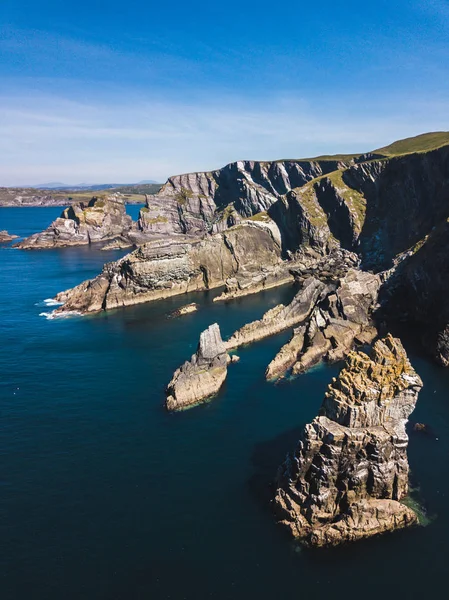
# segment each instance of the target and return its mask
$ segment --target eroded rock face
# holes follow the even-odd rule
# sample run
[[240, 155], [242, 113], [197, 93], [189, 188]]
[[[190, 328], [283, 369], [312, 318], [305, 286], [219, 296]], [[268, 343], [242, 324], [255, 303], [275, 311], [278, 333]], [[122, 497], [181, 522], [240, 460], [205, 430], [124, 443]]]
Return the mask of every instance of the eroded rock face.
[[167, 395], [166, 406], [168, 410], [181, 410], [203, 402], [218, 392], [227, 377], [227, 365], [231, 361], [221, 337], [219, 326], [215, 323], [201, 333], [200, 339], [197, 351], [192, 357], [190, 361], [186, 361], [175, 373], [167, 388]]
[[167, 182], [156, 195], [149, 199], [146, 208], [141, 211], [138, 225], [144, 231], [150, 231], [154, 233], [181, 233], [193, 235], [203, 235], [208, 232], [217, 233], [237, 224], [239, 220], [265, 211], [275, 203], [281, 196], [315, 178], [329, 172], [346, 167], [351, 162], [325, 161], [277, 161], [271, 162], [241, 161], [229, 164], [221, 169], [210, 172], [191, 173], [170, 177]]
[[192, 291], [212, 289], [226, 285], [228, 280], [237, 277], [249, 281], [259, 281], [282, 264], [280, 245], [270, 228], [247, 223], [218, 234], [201, 239], [186, 239], [186, 236], [170, 236], [143, 245], [133, 252], [114, 263], [107, 264], [99, 276], [59, 295], [57, 299], [65, 304], [58, 311], [75, 310], [81, 312], [92, 312], [164, 298]]
[[357, 343], [362, 344], [371, 342], [378, 334], [371, 317], [372, 312], [377, 302], [377, 296], [381, 281], [379, 276], [350, 268], [339, 281], [322, 281], [312, 275], [303, 281], [301, 289], [288, 306], [279, 305], [268, 311], [260, 320], [249, 323], [234, 333], [226, 343], [228, 350], [255, 342], [295, 326], [292, 338], [280, 351], [267, 368], [266, 379], [272, 379], [282, 375], [292, 367], [294, 375], [304, 371], [322, 360], [335, 361], [343, 359]]
[[126, 237], [132, 226], [132, 218], [126, 214], [124, 198], [115, 194], [104, 198], [94, 198], [86, 205], [82, 203], [75, 204], [62, 212], [61, 216], [57, 219], [43, 232], [34, 234], [16, 245], [19, 249], [37, 249], [81, 245], [107, 241], [117, 237]]
[[325, 284], [317, 279], [310, 277], [304, 283], [301, 289], [295, 296], [289, 305], [285, 306], [281, 304], [266, 312], [260, 320], [249, 323], [234, 333], [226, 343], [227, 349], [233, 349], [243, 345], [255, 342], [294, 326], [304, 321], [310, 314], [321, 295], [326, 288]]
[[2, 230], [1, 232], [0, 230], [0, 243], [5, 243], [9, 242], [18, 237], [17, 235], [13, 235], [9, 234], [6, 230]]
[[305, 427], [294, 454], [289, 456], [279, 472], [278, 485], [274, 506], [279, 521], [290, 530], [293, 535], [309, 546], [334, 545], [367, 537], [417, 523], [417, 515], [400, 501], [408, 494], [409, 469], [407, 455], [408, 437], [404, 426], [414, 408], [423, 383], [411, 365], [400, 341], [389, 335], [375, 343], [370, 356], [362, 352], [351, 352], [345, 367], [329, 386], [318, 417]]

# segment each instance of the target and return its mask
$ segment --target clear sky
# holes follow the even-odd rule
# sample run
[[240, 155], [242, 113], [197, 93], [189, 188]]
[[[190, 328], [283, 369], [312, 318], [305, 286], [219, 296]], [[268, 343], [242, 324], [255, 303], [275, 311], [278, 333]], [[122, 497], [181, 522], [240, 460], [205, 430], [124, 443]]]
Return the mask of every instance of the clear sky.
[[194, 170], [209, 170], [239, 159], [299, 158], [325, 153], [366, 151], [403, 137], [428, 131], [449, 130], [449, 0], [376, 0], [371, 2], [324, 0], [317, 2], [210, 1], [94, 0], [0, 0], [0, 185], [36, 184], [49, 181], [78, 182], [130, 182], [144, 179], [165, 180], [169, 175]]

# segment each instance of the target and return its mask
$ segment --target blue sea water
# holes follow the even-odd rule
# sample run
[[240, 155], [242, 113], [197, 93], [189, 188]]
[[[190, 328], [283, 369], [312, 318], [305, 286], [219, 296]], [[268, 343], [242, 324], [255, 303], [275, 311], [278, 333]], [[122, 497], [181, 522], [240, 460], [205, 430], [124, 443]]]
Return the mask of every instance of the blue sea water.
[[[330, 550], [302, 550], [275, 524], [270, 510], [271, 484], [281, 460], [294, 447], [301, 426], [316, 415], [328, 382], [338, 371], [339, 365], [319, 367], [286, 384], [275, 385], [264, 382], [264, 368], [289, 336], [284, 333], [240, 350], [241, 361], [230, 367], [225, 389], [210, 403], [175, 415], [163, 410], [164, 388], [176, 368], [194, 352], [200, 331], [217, 321], [225, 337], [279, 302], [291, 299], [295, 289], [284, 287], [227, 304], [211, 302], [214, 294], [194, 294], [94, 316], [49, 320], [39, 314], [48, 311], [42, 301], [98, 273], [104, 262], [117, 259], [124, 252], [104, 252], [90, 248], [38, 251], [21, 251], [0, 245], [0, 462], [0, 600], [121, 600], [204, 599], [341, 598], [446, 597], [448, 584], [449, 531], [448, 505], [449, 409], [449, 372], [433, 365], [407, 340], [409, 355], [425, 383], [413, 420], [427, 423], [432, 429], [430, 436], [411, 432], [409, 452], [413, 484], [432, 519], [429, 525]], [[0, 209], [0, 228], [24, 236], [44, 228], [61, 210], [52, 208]], [[165, 318], [175, 308], [193, 300], [201, 305], [199, 312], [176, 319]]]

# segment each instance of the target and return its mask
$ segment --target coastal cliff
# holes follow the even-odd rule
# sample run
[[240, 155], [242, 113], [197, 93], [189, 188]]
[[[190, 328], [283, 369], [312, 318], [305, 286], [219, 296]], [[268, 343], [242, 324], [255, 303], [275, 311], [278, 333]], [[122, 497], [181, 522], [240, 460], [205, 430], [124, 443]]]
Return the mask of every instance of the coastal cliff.
[[[88, 312], [154, 300], [193, 290], [202, 290], [225, 286], [225, 292], [216, 300], [229, 300], [291, 281], [314, 276], [323, 281], [336, 280], [340, 262], [334, 257], [345, 252], [357, 257], [353, 266], [363, 271], [379, 274], [382, 283], [380, 296], [385, 318], [396, 318], [394, 306], [401, 306], [402, 317], [426, 327], [430, 331], [426, 344], [444, 365], [449, 362], [449, 312], [446, 294], [439, 294], [446, 284], [437, 282], [448, 269], [444, 246], [446, 222], [449, 217], [449, 147], [446, 134], [434, 134], [403, 141], [367, 155], [337, 158], [266, 162], [241, 161], [212, 172], [194, 173], [172, 177], [141, 211], [138, 223], [123, 237], [130, 243], [141, 247], [116, 263], [107, 265], [98, 277], [58, 296], [58, 300], [66, 304], [59, 309]], [[291, 347], [301, 346], [297, 338]]]
[[203, 239], [179, 236], [162, 239], [147, 243], [115, 263], [107, 264], [101, 274], [95, 278], [58, 295], [57, 300], [64, 303], [57, 311], [62, 312], [68, 311], [91, 312], [165, 298], [191, 291], [208, 290], [224, 286], [228, 279], [234, 280], [236, 276], [251, 282], [253, 278], [259, 283], [261, 279], [279, 276], [283, 280], [293, 281], [293, 276], [288, 274], [288, 265], [282, 261], [280, 244], [272, 229], [260, 223], [249, 222]]
[[399, 340], [389, 336], [375, 343], [370, 356], [362, 352], [351, 353], [341, 374], [329, 385], [318, 417], [305, 426], [294, 454], [288, 457], [279, 472], [274, 508], [279, 521], [297, 538], [308, 546], [327, 546], [360, 539], [401, 528], [417, 523], [416, 513], [401, 502], [407, 495], [409, 471], [407, 455], [408, 437], [404, 426], [414, 408], [423, 383], [411, 365]]

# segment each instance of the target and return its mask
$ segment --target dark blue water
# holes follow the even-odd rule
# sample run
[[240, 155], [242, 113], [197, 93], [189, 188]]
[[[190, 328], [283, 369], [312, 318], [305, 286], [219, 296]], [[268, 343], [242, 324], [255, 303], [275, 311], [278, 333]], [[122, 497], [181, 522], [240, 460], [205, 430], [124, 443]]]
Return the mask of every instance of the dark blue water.
[[[97, 273], [105, 261], [113, 260], [122, 254], [82, 248], [30, 252], [0, 248], [0, 358], [1, 454], [0, 521], [1, 565], [0, 596], [1, 600], [63, 600], [206, 599], [338, 598], [421, 597], [430, 590], [433, 597], [446, 597], [448, 584], [449, 528], [448, 510], [449, 404], [449, 372], [432, 365], [409, 344], [411, 359], [426, 384], [412, 419], [430, 424], [435, 435], [411, 434], [409, 453], [414, 483], [434, 520], [429, 525], [332, 550], [300, 551], [273, 522], [269, 504], [273, 477], [286, 452], [292, 450], [301, 426], [315, 416], [327, 385], [339, 366], [318, 368], [288, 384], [274, 386], [264, 381], [264, 368], [289, 335], [285, 333], [239, 351], [242, 361], [230, 367], [226, 387], [212, 403], [178, 414], [168, 414], [163, 410], [164, 388], [176, 367], [194, 352], [200, 331], [216, 320], [225, 336], [281, 301], [288, 301], [294, 291], [289, 286], [228, 304], [212, 303], [212, 294], [196, 294], [89, 317], [48, 320], [40, 316], [42, 300]], [[20, 209], [0, 209], [0, 228], [23, 236], [44, 228], [61, 209]], [[191, 300], [201, 303], [200, 312], [177, 319], [166, 319], [166, 314]]]

